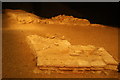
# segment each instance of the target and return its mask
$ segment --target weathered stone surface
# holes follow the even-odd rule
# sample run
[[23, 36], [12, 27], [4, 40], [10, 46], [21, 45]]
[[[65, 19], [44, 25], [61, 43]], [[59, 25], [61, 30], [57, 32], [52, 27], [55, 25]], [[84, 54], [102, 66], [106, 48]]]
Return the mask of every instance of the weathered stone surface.
[[72, 24], [76, 25], [85, 24], [83, 25], [87, 24], [91, 24], [90, 23], [87, 19], [83, 19], [75, 18], [73, 16], [59, 15], [55, 17], [52, 17], [52, 20], [57, 22], [61, 24]]
[[4, 11], [6, 16], [8, 16], [8, 17], [13, 19], [14, 20], [19, 22], [20, 23], [26, 24], [29, 23], [38, 23], [40, 19], [41, 18], [32, 13], [27, 12], [23, 10], [17, 10], [7, 9], [5, 10]]
[[[27, 36], [27, 38], [29, 42], [28, 42], [32, 48], [35, 52], [37, 59], [37, 66], [50, 67], [63, 67], [67, 69], [68, 68], [73, 67], [77, 67], [78, 69], [79, 70], [83, 70], [80, 68], [84, 68], [84, 70], [88, 70], [89, 67], [89, 70], [99, 70], [102, 69], [100, 70], [106, 69], [113, 70], [117, 70], [117, 66], [118, 64], [112, 56], [103, 48], [96, 47], [92, 45], [82, 46], [84, 45], [72, 45], [66, 40], [58, 39], [54, 38], [54, 39], [49, 38], [45, 38], [37, 35], [29, 35], [31, 36]], [[93, 66], [93, 69], [92, 68]]]
[[53, 17], [49, 19], [44, 19], [32, 13], [27, 12], [23, 10], [19, 10], [5, 9], [4, 11], [5, 15], [9, 17], [14, 19], [14, 20], [19, 22], [20, 23], [26, 24], [33, 23], [48, 24], [66, 24], [70, 25], [68, 24], [73, 25], [80, 25], [85, 24], [83, 25], [87, 24], [87, 25], [91, 23], [86, 19], [81, 19], [72, 17], [74, 16], [59, 15], [55, 17]]

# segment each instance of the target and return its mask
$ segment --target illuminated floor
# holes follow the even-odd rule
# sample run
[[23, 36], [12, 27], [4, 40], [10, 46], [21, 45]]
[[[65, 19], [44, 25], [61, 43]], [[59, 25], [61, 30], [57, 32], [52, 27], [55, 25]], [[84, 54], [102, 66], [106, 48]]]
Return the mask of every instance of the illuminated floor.
[[43, 34], [47, 34], [45, 33], [51, 34], [55, 34], [64, 35], [68, 41], [69, 41], [73, 44], [79, 44], [86, 45], [90, 44], [98, 46], [103, 47], [117, 60], [118, 54], [118, 30], [117, 28], [107, 27], [95, 27], [75, 26], [57, 25], [42, 25], [36, 24], [32, 25], [28, 24], [21, 25], [13, 24], [5, 27], [7, 28], [3, 29], [3, 45], [2, 43], [3, 49], [3, 78], [7, 78], [14, 77], [18, 78], [19, 77], [33, 78], [54, 77], [58, 77], [83, 78], [99, 78], [97, 77], [106, 78], [113, 78], [117, 77], [117, 73], [115, 72], [114, 74], [114, 72], [110, 74], [99, 74], [91, 73], [73, 74], [72, 73], [66, 74], [59, 74], [55, 73], [51, 74], [36, 74], [33, 72], [36, 67], [36, 65], [34, 57], [32, 54], [32, 50], [31, 50], [26, 42], [26, 37], [27, 35], [38, 34], [36, 35]]

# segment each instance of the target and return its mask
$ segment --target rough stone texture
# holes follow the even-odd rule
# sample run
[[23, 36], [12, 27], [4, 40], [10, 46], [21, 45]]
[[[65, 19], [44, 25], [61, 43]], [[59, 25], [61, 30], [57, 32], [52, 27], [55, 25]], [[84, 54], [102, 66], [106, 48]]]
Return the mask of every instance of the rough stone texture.
[[104, 48], [100, 47], [96, 47], [92, 45], [82, 46], [84, 45], [71, 45], [67, 40], [63, 40], [54, 38], [55, 39], [46, 38], [36, 35], [29, 35], [31, 36], [27, 36], [28, 43], [29, 43], [31, 47], [35, 52], [36, 58], [37, 56], [37, 66], [44, 67], [48, 67], [49, 70], [49, 67], [61, 67], [69, 70], [69, 69], [73, 70], [74, 68], [72, 67], [77, 67], [77, 70], [99, 70], [99, 68], [106, 69], [113, 70], [117, 70], [117, 67], [118, 63], [116, 61]]
[[15, 20], [19, 22], [20, 23], [26, 24], [29, 23], [38, 23], [40, 19], [40, 17], [39, 17], [34, 14], [27, 12], [23, 10], [17, 10], [5, 9], [4, 12], [6, 16]]
[[27, 12], [23, 10], [17, 10], [5, 9], [4, 11], [5, 15], [6, 15], [11, 18], [12, 18], [20, 23], [26, 24], [30, 23], [34, 23], [47, 24], [63, 24], [72, 25], [70, 24], [75, 25], [84, 25], [82, 24], [86, 25], [84, 24], [89, 25], [90, 23], [87, 19], [83, 19], [75, 18], [72, 16], [60, 15], [53, 17], [49, 19], [43, 19], [32, 13]]
[[91, 23], [86, 19], [84, 19], [74, 18], [73, 16], [59, 15], [54, 17], [53, 17], [50, 19], [48, 19], [52, 21], [51, 22], [53, 21], [55, 24], [67, 24], [72, 25], [70, 24], [75, 25], [84, 25], [82, 24], [86, 25], [85, 24], [87, 25]]

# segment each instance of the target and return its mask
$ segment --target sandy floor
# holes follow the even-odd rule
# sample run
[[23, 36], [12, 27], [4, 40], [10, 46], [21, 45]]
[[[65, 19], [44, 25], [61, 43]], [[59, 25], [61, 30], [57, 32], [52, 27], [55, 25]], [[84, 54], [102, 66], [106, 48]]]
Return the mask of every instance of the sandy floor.
[[55, 25], [47, 25], [33, 24], [35, 25], [25, 24], [21, 25], [21, 24], [18, 25], [16, 24], [4, 25], [2, 34], [3, 38], [2, 46], [3, 48], [3, 64], [2, 62], [3, 68], [3, 78], [43, 78], [59, 78], [69, 78], [100, 78], [114, 78], [118, 77], [117, 74], [117, 72], [113, 72], [109, 74], [105, 73], [100, 74], [87, 72], [86, 73], [76, 74], [71, 73], [63, 74], [56, 73], [48, 74], [35, 74], [34, 71], [36, 67], [35, 59], [32, 53], [34, 52], [29, 48], [29, 46], [26, 42], [26, 36], [28, 35], [35, 34], [39, 35], [40, 34], [53, 34], [64, 35], [67, 40], [71, 42], [71, 44], [79, 44], [86, 45], [91, 44], [100, 47], [104, 47], [118, 62], [118, 30], [117, 28], [107, 27], [95, 27], [83, 26], [79, 26]]

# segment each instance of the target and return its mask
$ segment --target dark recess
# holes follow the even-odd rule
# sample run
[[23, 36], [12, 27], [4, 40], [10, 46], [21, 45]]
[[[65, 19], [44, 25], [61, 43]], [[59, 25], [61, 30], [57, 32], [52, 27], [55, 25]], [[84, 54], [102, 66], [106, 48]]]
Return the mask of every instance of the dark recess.
[[119, 11], [118, 13], [119, 7], [119, 3], [117, 2], [96, 2], [98, 3], [92, 2], [3, 2], [2, 5], [3, 9], [21, 9], [26, 11], [31, 12], [39, 16], [47, 18], [52, 18], [50, 17], [56, 16], [60, 14], [63, 14], [73, 16], [75, 17], [88, 19], [91, 23], [94, 23], [107, 25], [117, 27], [119, 26], [118, 21], [118, 17]]

